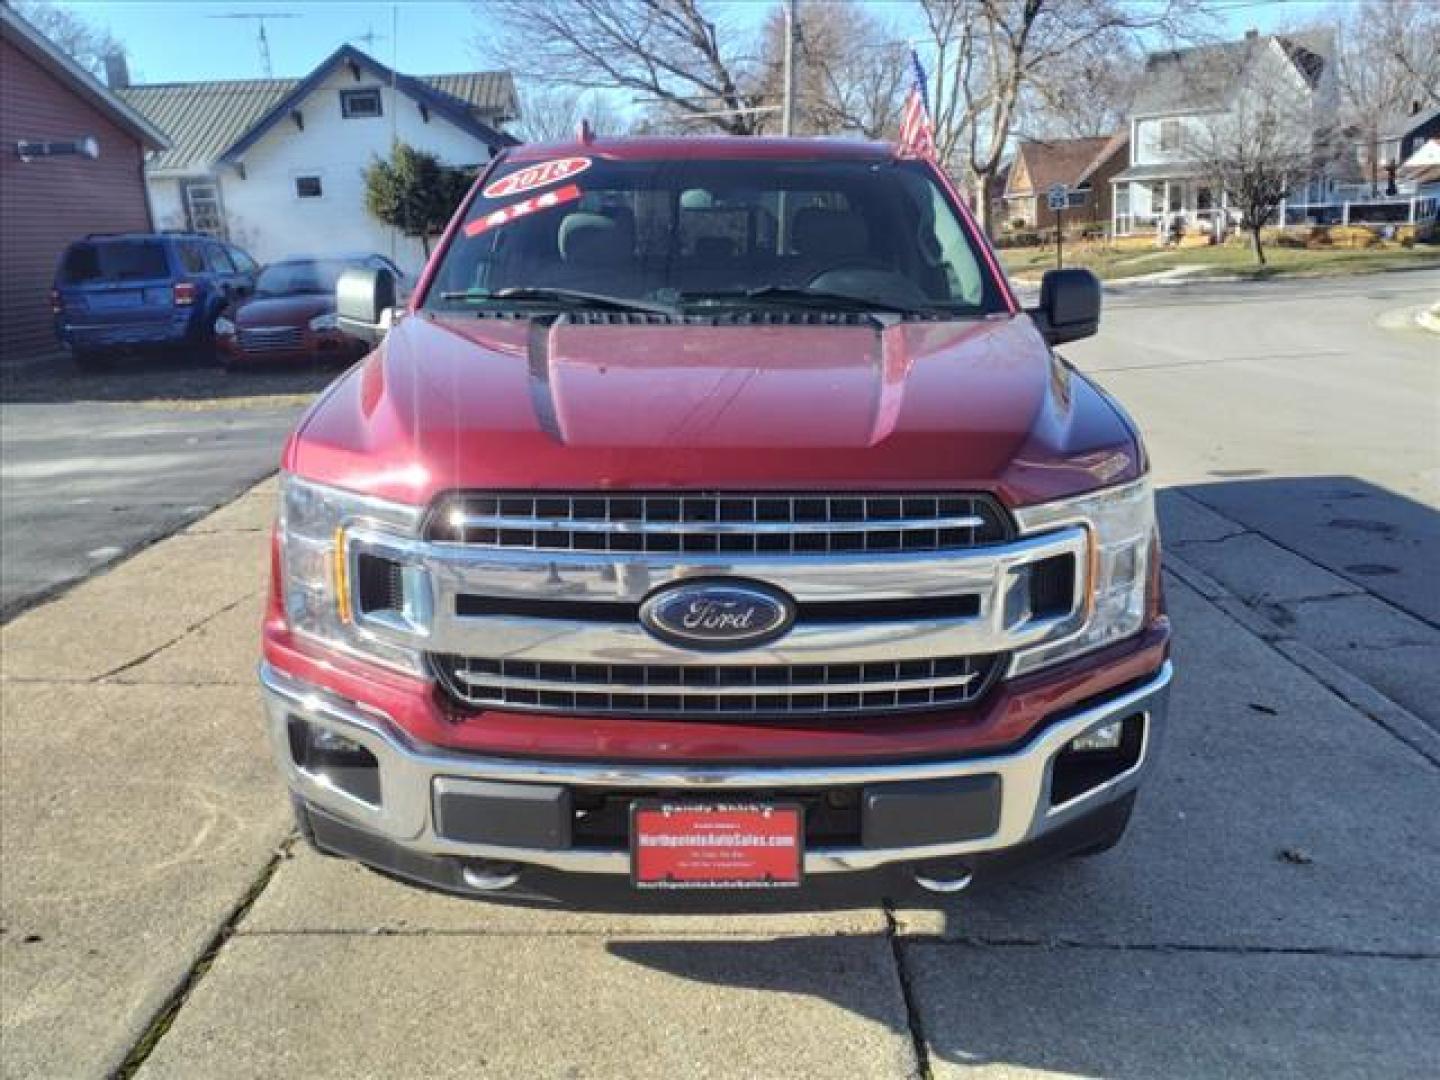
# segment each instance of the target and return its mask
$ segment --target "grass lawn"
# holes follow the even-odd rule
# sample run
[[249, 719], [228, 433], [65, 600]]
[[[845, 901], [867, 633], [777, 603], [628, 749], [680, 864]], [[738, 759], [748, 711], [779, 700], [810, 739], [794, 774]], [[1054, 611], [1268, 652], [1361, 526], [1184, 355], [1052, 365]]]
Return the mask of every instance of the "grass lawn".
[[[1065, 266], [1086, 266], [1103, 279], [1114, 280], [1179, 268], [1192, 268], [1191, 277], [1239, 275], [1253, 277], [1359, 273], [1427, 265], [1440, 266], [1440, 245], [1420, 244], [1412, 248], [1360, 249], [1318, 249], [1266, 246], [1267, 266], [1257, 269], [1248, 245], [1228, 245], [1223, 246], [1157, 250], [1120, 250], [1094, 245], [1067, 245], [1064, 255]], [[998, 253], [1009, 274], [1022, 278], [1036, 278], [1055, 265], [1054, 246], [1004, 249]]]

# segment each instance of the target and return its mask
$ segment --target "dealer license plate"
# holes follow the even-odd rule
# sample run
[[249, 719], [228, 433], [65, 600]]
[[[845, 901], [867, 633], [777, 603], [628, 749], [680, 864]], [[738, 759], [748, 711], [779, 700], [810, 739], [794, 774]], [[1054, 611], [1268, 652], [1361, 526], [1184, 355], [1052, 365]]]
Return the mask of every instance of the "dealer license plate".
[[769, 888], [797, 887], [801, 882], [803, 862], [803, 808], [795, 804], [711, 803], [644, 801], [631, 804], [632, 882], [641, 889]]

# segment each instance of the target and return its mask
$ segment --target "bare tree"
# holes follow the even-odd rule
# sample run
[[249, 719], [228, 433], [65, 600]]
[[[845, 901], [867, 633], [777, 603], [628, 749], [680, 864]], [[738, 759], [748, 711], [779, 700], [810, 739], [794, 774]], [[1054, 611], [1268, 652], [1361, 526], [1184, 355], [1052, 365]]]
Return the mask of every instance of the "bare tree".
[[[856, 134], [872, 140], [894, 135], [912, 78], [907, 44], [893, 27], [870, 10], [853, 4], [810, 1], [798, 5], [797, 32], [797, 132], [804, 134]], [[761, 99], [772, 105], [783, 99], [785, 30], [783, 10], [773, 8], [765, 26], [763, 42], [763, 76], [758, 88]], [[765, 114], [766, 131], [776, 125], [778, 113]]]
[[125, 46], [108, 29], [94, 24], [72, 11], [43, 0], [6, 0], [17, 13], [81, 66], [99, 78], [105, 79], [105, 57], [125, 54]]
[[1022, 97], [1016, 133], [1040, 140], [1108, 136], [1124, 127], [1145, 62], [1144, 51], [1133, 41], [1123, 39], [1102, 41], [1057, 58], [1041, 78], [1033, 79]]
[[507, 65], [538, 83], [558, 84], [581, 90], [623, 91], [676, 116], [691, 118], [716, 131], [739, 135], [754, 134], [761, 126], [755, 107], [756, 64], [736, 47], [741, 36], [723, 24], [716, 10], [701, 0], [487, 0], [476, 7], [491, 35], [475, 44], [486, 54], [503, 56]]
[[619, 135], [625, 131], [624, 120], [605, 93], [552, 84], [539, 84], [521, 88], [521, 119], [511, 129], [516, 136], [526, 142], [555, 142], [571, 140], [576, 136], [582, 121], [588, 121], [596, 135]]
[[1322, 162], [1324, 142], [1317, 138], [1316, 120], [1308, 93], [1293, 81], [1294, 71], [1277, 68], [1289, 62], [1264, 47], [1201, 51], [1185, 63], [1185, 82], [1223, 106], [1186, 120], [1183, 141], [1186, 156], [1196, 164], [1198, 171], [1225, 193], [1231, 210], [1240, 212], [1240, 227], [1250, 234], [1252, 249], [1257, 265], [1266, 265], [1261, 230], [1272, 223], [1290, 191], [1300, 182], [1309, 179]]
[[1440, 105], [1440, 7], [1431, 0], [1363, 0], [1359, 3], [1337, 6], [1334, 13], [1340, 26], [1338, 74], [1344, 123], [1358, 140], [1373, 190], [1378, 189], [1386, 139], [1399, 133], [1391, 129], [1414, 109]]
[[989, 207], [983, 193], [1001, 165], [1026, 95], [1054, 77], [1066, 58], [1119, 41], [1135, 42], [1141, 35], [1174, 34], [1182, 30], [1201, 8], [1200, 0], [918, 0], [934, 65], [931, 95], [938, 153], [946, 164], [959, 171], [974, 196], [977, 218], [988, 227]]

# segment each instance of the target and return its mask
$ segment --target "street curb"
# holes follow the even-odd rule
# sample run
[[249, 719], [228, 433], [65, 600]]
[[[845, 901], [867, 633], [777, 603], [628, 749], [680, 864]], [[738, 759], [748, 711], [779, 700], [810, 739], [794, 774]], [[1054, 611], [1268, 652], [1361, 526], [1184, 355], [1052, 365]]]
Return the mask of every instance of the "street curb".
[[[1101, 279], [1104, 291], [1121, 290], [1132, 287], [1141, 289], [1170, 288], [1195, 284], [1251, 284], [1258, 285], [1290, 281], [1308, 281], [1432, 271], [1440, 268], [1440, 261], [1428, 265], [1306, 271], [1265, 276], [1250, 274], [1204, 274], [1204, 267], [1176, 267], [1171, 270], [1120, 278]], [[1035, 288], [1041, 284], [1041, 278], [1011, 276], [1009, 280], [1015, 284]]]
[[1184, 584], [1310, 675], [1337, 696], [1433, 765], [1440, 767], [1440, 732], [1360, 678], [1301, 641], [1256, 611], [1214, 578], [1183, 560], [1172, 548], [1164, 552], [1163, 566]]
[[242, 482], [243, 486], [222, 495], [216, 503], [192, 514], [185, 514], [169, 528], [159, 534], [141, 539], [133, 545], [88, 568], [87, 572], [75, 578], [58, 582], [36, 594], [22, 598], [0, 609], [0, 626], [5, 626], [27, 613], [55, 602], [86, 582], [113, 570], [154, 546], [172, 538], [243, 498], [256, 488], [276, 475], [279, 468], [272, 468], [258, 477]]

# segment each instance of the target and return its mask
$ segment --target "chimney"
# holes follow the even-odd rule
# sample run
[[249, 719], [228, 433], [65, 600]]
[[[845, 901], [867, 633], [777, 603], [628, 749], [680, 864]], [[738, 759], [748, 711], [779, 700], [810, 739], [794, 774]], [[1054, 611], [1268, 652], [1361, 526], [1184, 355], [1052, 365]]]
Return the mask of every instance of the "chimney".
[[1257, 29], [1252, 28], [1245, 31], [1245, 39], [1248, 41], [1253, 41], [1258, 39], [1259, 34]]
[[130, 84], [130, 80], [126, 58], [124, 52], [113, 52], [103, 56], [103, 61], [106, 83], [110, 89], [116, 89], [127, 88]]

